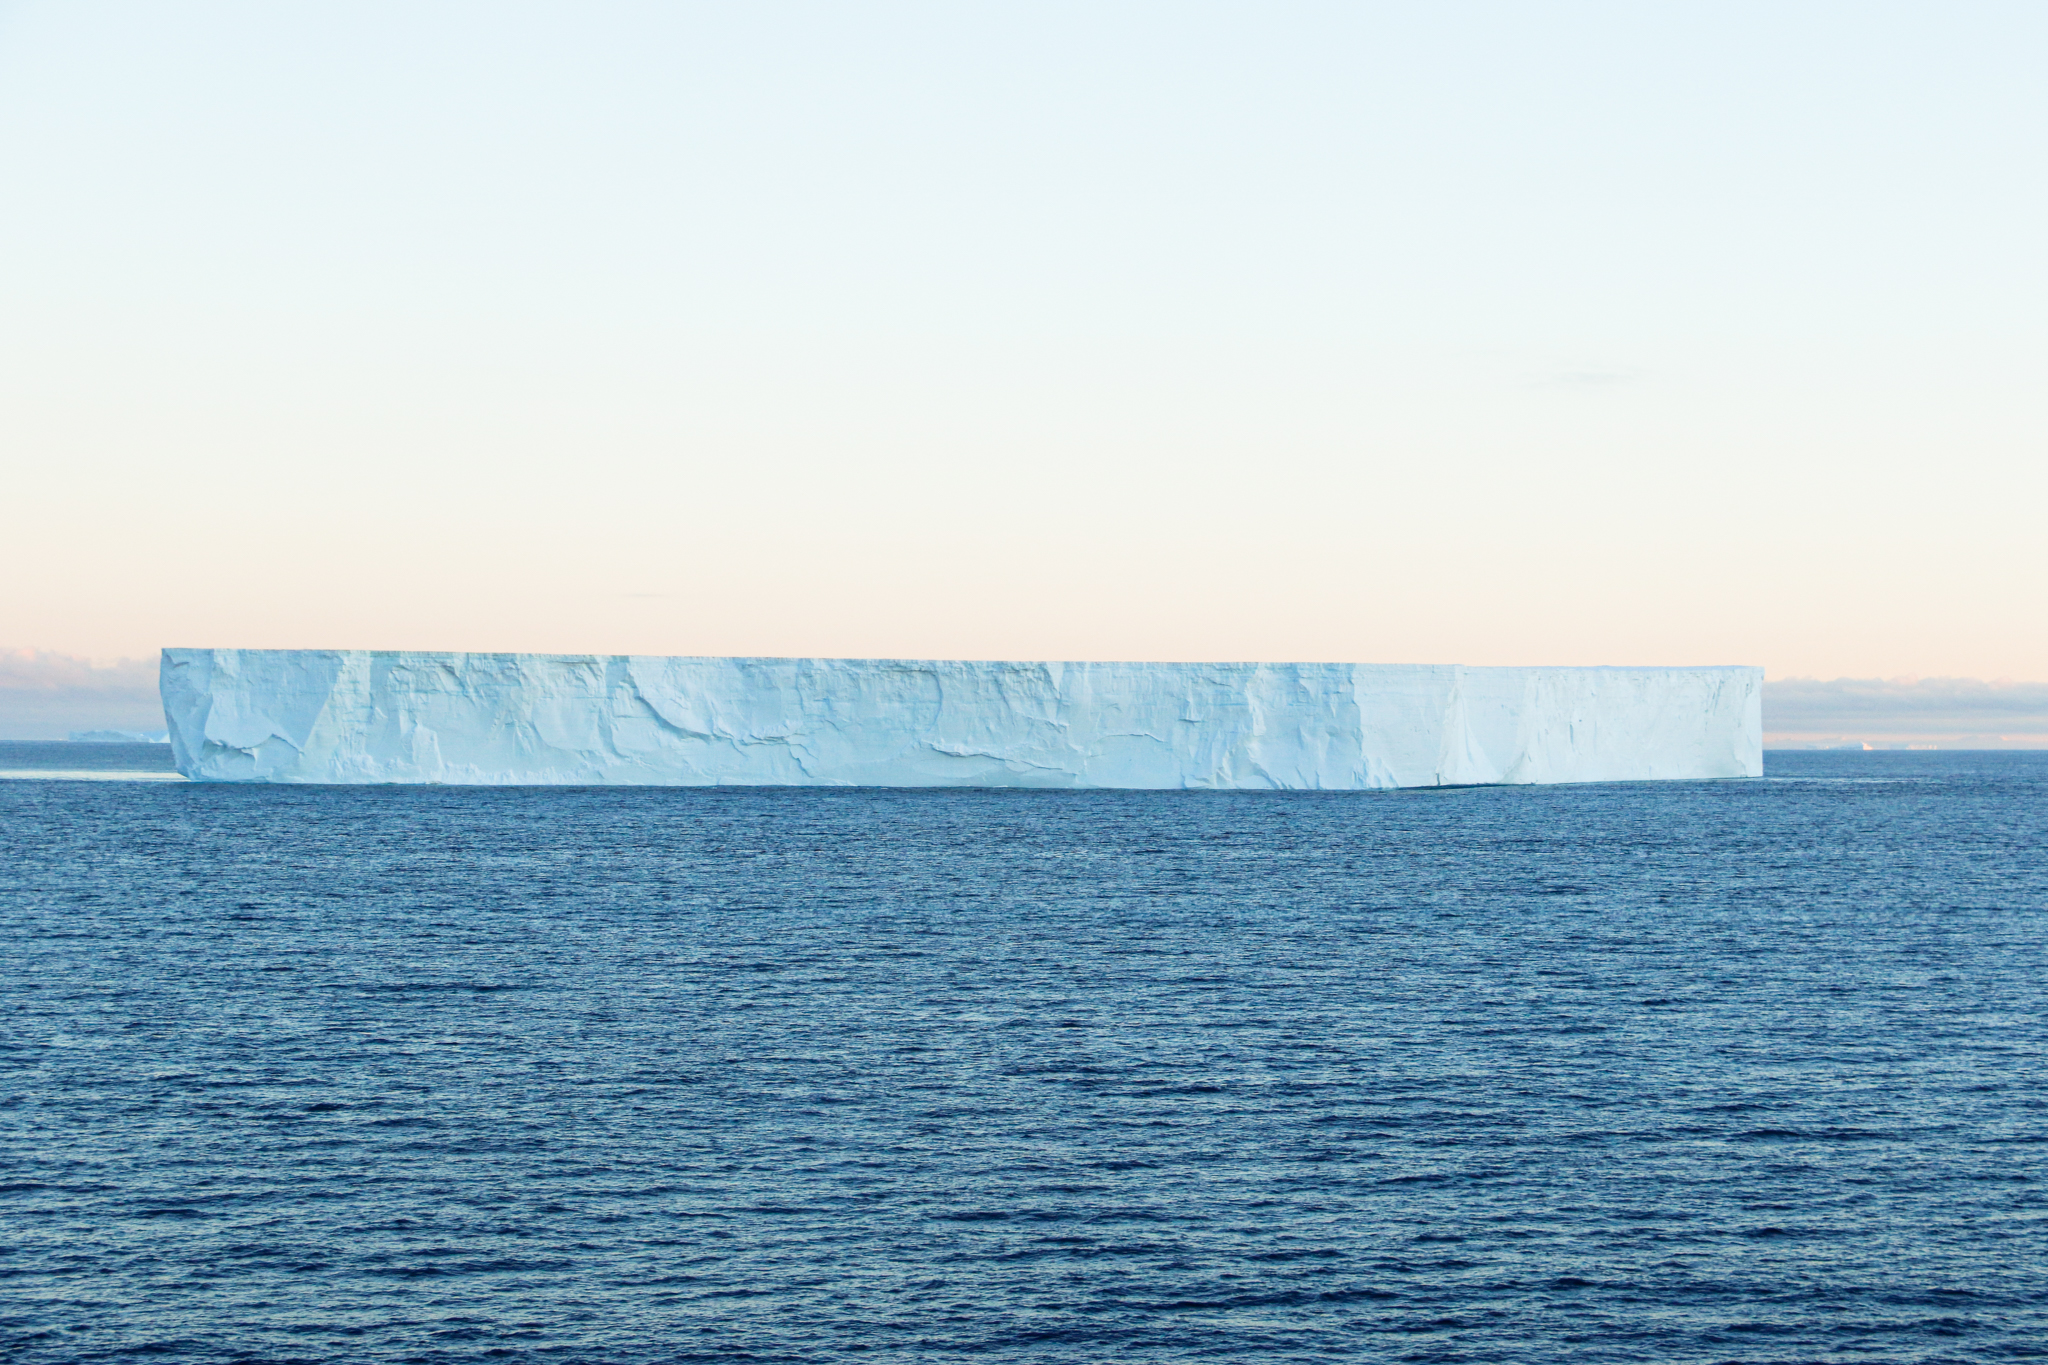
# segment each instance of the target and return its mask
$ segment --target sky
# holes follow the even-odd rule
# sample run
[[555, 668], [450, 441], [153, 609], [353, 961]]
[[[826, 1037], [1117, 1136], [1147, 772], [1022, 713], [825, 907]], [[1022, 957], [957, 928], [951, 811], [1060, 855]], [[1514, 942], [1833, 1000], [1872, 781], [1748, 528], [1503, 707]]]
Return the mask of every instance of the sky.
[[2048, 7], [2032, 4], [950, 4], [0, 3], [0, 641], [16, 663], [149, 659], [160, 646], [361, 647], [786, 655], [1763, 665], [1771, 678], [2048, 680], [2048, 163]]

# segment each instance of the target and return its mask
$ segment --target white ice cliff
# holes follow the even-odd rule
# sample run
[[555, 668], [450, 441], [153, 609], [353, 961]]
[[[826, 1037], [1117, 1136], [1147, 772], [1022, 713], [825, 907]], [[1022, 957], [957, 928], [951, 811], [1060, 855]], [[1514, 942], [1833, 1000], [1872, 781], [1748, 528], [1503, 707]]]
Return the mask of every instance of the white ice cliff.
[[1345, 664], [1004, 662], [165, 649], [160, 687], [178, 770], [193, 780], [352, 783], [976, 786], [1343, 789], [1760, 776], [1761, 670], [1754, 668], [1517, 668]]

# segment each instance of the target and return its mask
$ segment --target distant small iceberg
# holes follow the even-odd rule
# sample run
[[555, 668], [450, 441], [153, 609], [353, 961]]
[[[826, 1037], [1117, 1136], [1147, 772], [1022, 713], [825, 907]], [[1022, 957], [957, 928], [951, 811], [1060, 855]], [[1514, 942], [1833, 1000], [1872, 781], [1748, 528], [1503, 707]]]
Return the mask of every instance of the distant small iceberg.
[[105, 729], [95, 729], [69, 732], [68, 742], [81, 743], [126, 743], [169, 744], [169, 735], [167, 731], [151, 732]]

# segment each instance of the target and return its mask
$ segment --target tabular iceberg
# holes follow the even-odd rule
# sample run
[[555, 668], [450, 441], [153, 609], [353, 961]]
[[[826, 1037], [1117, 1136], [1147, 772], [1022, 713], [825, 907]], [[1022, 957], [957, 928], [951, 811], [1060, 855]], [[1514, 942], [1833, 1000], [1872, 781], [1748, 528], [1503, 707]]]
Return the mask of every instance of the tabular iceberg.
[[160, 688], [177, 768], [192, 780], [337, 783], [983, 786], [1098, 788], [1364, 789], [1442, 785], [1753, 777], [1762, 774], [1760, 668], [1518, 668], [1347, 664], [1016, 662], [165, 649]]

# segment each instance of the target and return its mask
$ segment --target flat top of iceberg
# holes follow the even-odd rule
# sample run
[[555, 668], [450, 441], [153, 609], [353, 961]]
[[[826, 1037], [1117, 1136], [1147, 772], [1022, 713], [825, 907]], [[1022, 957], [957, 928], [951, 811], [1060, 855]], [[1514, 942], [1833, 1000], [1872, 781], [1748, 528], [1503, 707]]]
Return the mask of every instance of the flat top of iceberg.
[[1726, 669], [1761, 672], [1761, 666], [1741, 664], [1646, 665], [1616, 664], [1479, 665], [1444, 662], [1369, 661], [1336, 659], [1174, 659], [979, 658], [924, 656], [755, 655], [710, 655], [580, 651], [448, 650], [395, 648], [242, 648], [193, 646], [163, 648], [165, 659], [204, 656], [279, 657], [287, 656], [358, 657], [375, 659], [496, 660], [544, 660], [564, 663], [651, 660], [720, 664], [815, 664], [919, 668], [942, 667], [1045, 667], [1181, 670], [1196, 668], [1358, 668], [1413, 670], [1459, 669], [1463, 670], [1685, 672]]

